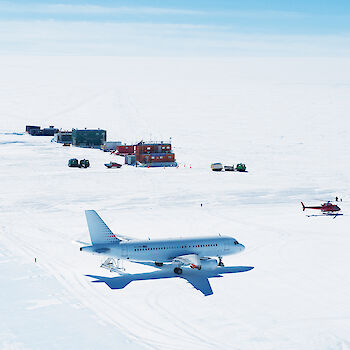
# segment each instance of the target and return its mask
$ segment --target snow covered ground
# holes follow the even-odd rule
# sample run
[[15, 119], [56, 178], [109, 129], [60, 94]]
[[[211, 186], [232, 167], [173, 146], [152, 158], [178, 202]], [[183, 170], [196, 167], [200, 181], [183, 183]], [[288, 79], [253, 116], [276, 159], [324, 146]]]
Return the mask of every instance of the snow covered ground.
[[[91, 57], [1, 57], [0, 108], [0, 282], [0, 349], [92, 348], [155, 349], [350, 349], [350, 289], [349, 260], [350, 186], [349, 121], [350, 63], [344, 59], [171, 59]], [[95, 209], [114, 232], [138, 238], [153, 238], [221, 234], [232, 235], [247, 247], [243, 253], [225, 259], [226, 266], [252, 266], [252, 270], [210, 279], [214, 294], [206, 297], [181, 278], [133, 281], [124, 288], [111, 290], [105, 283], [91, 283], [94, 279], [85, 275], [113, 277], [111, 273], [100, 268], [101, 258], [81, 253], [75, 240], [89, 240], [84, 209]], [[51, 138], [12, 134], [24, 130], [26, 124], [68, 128], [98, 127], [107, 129], [108, 139], [129, 142], [172, 138], [179, 168], [147, 169], [128, 167], [108, 170], [102, 164], [116, 158], [103, 151], [66, 147], [50, 142]], [[300, 201], [310, 205], [333, 199], [336, 195], [342, 198], [343, 217], [306, 217], [302, 211]], [[210, 172], [210, 162], [246, 163], [249, 173]], [[66, 162], [72, 157], [88, 158], [92, 166], [88, 169], [69, 169]], [[153, 271], [149, 268], [125, 264], [129, 272], [138, 273]]]

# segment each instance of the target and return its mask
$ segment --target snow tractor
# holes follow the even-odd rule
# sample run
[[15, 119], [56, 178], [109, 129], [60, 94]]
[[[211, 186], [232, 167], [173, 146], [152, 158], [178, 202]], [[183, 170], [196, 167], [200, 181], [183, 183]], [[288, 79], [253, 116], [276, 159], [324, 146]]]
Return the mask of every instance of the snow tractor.
[[236, 171], [241, 172], [246, 172], [246, 165], [242, 163], [238, 163], [240, 164], [237, 164], [236, 169]]

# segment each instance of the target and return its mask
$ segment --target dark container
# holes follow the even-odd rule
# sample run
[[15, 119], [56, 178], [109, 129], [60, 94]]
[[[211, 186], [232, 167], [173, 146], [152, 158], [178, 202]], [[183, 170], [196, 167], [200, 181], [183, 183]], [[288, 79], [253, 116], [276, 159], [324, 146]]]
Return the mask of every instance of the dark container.
[[105, 130], [97, 129], [73, 129], [72, 132], [72, 144], [75, 146], [81, 147], [85, 147], [98, 148], [105, 143], [106, 139], [106, 132]]
[[27, 125], [26, 128], [26, 132], [29, 133], [29, 131], [33, 129], [40, 130], [40, 126], [33, 126]]
[[116, 147], [116, 148], [118, 152], [118, 154], [123, 155], [130, 155], [134, 154], [134, 146], [132, 145], [120, 145]]

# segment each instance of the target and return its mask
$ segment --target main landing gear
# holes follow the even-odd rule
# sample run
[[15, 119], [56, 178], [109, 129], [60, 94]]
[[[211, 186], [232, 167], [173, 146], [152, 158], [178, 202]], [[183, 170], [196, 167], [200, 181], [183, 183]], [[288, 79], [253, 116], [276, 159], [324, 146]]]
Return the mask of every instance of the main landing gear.
[[182, 269], [179, 267], [175, 267], [174, 269], [174, 273], [179, 275], [182, 274]]
[[125, 268], [123, 266], [123, 261], [119, 259], [115, 260], [114, 258], [107, 258], [101, 265], [100, 267], [104, 268], [110, 271], [111, 272], [123, 273], [125, 270]]
[[224, 267], [224, 264], [222, 260], [222, 257], [219, 257], [219, 259], [218, 266], [223, 267]]

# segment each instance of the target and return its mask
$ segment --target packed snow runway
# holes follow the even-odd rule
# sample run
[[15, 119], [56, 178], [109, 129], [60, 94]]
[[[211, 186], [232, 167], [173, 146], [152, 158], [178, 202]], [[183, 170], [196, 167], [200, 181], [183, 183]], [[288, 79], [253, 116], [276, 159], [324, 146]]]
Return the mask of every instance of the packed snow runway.
[[[2, 77], [0, 88], [0, 153], [1, 157], [0, 180], [0, 268], [1, 288], [0, 349], [86, 348], [159, 349], [350, 349], [350, 325], [349, 228], [350, 218], [348, 113], [350, 85], [349, 63], [340, 59], [124, 59], [100, 57], [1, 57]], [[114, 232], [141, 239], [173, 237], [206, 236], [219, 233], [232, 236], [245, 245], [245, 252], [223, 259], [227, 267], [255, 267], [250, 270], [224, 274], [219, 278], [210, 278], [213, 295], [205, 296], [182, 278], [143, 279], [154, 272], [152, 268], [126, 263], [126, 269], [140, 278], [120, 288], [110, 288], [107, 282], [116, 275], [100, 268], [103, 258], [81, 253], [77, 241], [90, 241], [84, 214], [85, 209], [95, 209]], [[33, 137], [21, 134], [26, 124], [72, 128], [106, 128], [108, 141], [138, 142], [142, 139], [166, 140], [171, 137], [179, 168], [137, 168], [124, 166], [120, 169], [106, 169], [103, 164], [117, 158], [98, 150], [67, 147], [51, 142], [51, 137]], [[307, 217], [299, 202], [318, 204], [333, 199], [340, 196], [343, 217]], [[212, 172], [209, 165], [213, 162], [228, 164], [246, 162], [248, 173]], [[67, 168], [67, 162], [72, 157], [90, 159], [91, 168], [86, 169]]]

